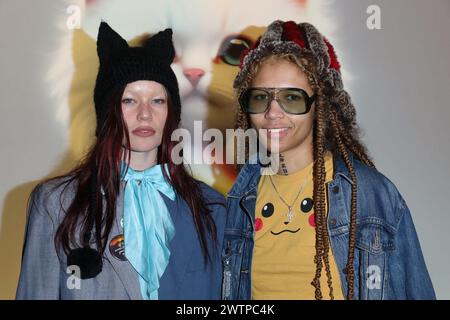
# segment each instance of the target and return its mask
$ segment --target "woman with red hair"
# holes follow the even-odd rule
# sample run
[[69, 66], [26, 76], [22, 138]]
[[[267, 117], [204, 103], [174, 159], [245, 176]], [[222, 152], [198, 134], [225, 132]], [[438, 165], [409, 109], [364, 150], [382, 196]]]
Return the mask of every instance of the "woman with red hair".
[[181, 108], [177, 80], [170, 66], [175, 56], [170, 28], [158, 33], [146, 41], [143, 47], [129, 47], [126, 41], [103, 21], [99, 30], [97, 47], [100, 63], [94, 95], [97, 124], [96, 132], [97, 140], [86, 157], [79, 166], [66, 175], [42, 183], [32, 192], [17, 298], [24, 299], [219, 299], [222, 273], [220, 250], [222, 243], [225, 214], [225, 201], [222, 195], [208, 186], [193, 179], [182, 165], [176, 165], [170, 156], [175, 142], [171, 140], [171, 134], [179, 125]]

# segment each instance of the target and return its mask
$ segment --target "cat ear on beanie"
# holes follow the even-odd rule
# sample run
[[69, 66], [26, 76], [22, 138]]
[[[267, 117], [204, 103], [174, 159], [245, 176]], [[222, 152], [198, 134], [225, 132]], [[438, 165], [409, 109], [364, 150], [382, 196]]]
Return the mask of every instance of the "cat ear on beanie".
[[158, 58], [170, 65], [173, 61], [175, 57], [175, 51], [172, 40], [172, 33], [173, 35], [172, 29], [168, 28], [164, 30], [157, 33], [150, 38], [144, 43], [144, 47], [149, 51], [150, 51], [155, 58]]
[[120, 52], [128, 48], [129, 48], [128, 43], [115, 31], [109, 26], [106, 22], [102, 21], [99, 28], [97, 43], [97, 52], [100, 60], [104, 61], [108, 59], [110, 56]]

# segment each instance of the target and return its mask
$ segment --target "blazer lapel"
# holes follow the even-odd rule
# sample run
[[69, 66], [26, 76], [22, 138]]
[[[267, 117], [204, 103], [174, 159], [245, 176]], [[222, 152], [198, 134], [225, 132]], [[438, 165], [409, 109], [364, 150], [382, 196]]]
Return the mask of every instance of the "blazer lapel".
[[[179, 296], [179, 290], [185, 277], [194, 246], [198, 241], [197, 233], [194, 226], [192, 214], [186, 202], [177, 195], [175, 202], [171, 200], [163, 194], [161, 194], [170, 214], [176, 230], [175, 235], [169, 246], [171, 253], [169, 264], [160, 280], [160, 290], [159, 295], [160, 299], [165, 299], [167, 295], [172, 299], [177, 299]], [[113, 256], [108, 247], [106, 251], [106, 257], [117, 274], [131, 299], [136, 300], [141, 300], [142, 296], [140, 290], [138, 275], [129, 261], [123, 261]], [[112, 239], [118, 235], [123, 234], [123, 229], [120, 222], [123, 216], [123, 192], [121, 192], [117, 198], [116, 215], [116, 221], [115, 221], [108, 239], [108, 246]]]
[[187, 269], [194, 249], [194, 245], [197, 241], [197, 233], [194, 226], [192, 214], [186, 202], [181, 197], [177, 195], [176, 200], [172, 201], [163, 194], [163, 198], [170, 213], [176, 230], [175, 235], [170, 244], [170, 248], [171, 254], [169, 264], [160, 280], [160, 299], [179, 299], [179, 290], [186, 275]]
[[128, 260], [124, 261], [112, 255], [109, 248], [110, 243], [113, 238], [124, 233], [123, 228], [120, 223], [123, 216], [123, 192], [121, 192], [117, 198], [116, 213], [116, 220], [115, 220], [110, 234], [108, 240], [108, 248], [104, 251], [106, 251], [106, 258], [110, 263], [113, 268], [122, 282], [125, 289], [132, 300], [142, 300], [142, 296], [140, 290], [138, 275]]

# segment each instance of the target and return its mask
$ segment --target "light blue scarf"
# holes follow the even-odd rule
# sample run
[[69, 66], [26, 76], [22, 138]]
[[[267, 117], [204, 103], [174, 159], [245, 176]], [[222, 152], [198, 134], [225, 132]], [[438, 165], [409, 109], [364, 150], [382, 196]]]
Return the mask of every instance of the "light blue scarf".
[[[125, 255], [139, 275], [139, 280], [141, 292], [144, 299], [157, 300], [158, 296], [159, 281], [168, 264], [170, 255], [169, 244], [175, 234], [174, 225], [160, 192], [172, 200], [175, 200], [175, 192], [173, 188], [164, 178], [161, 165], [155, 165], [143, 171], [136, 171], [130, 168], [125, 172], [126, 164], [122, 163], [121, 169], [122, 175], [122, 180], [126, 181], [124, 197], [124, 225]], [[165, 171], [168, 165], [164, 165]]]

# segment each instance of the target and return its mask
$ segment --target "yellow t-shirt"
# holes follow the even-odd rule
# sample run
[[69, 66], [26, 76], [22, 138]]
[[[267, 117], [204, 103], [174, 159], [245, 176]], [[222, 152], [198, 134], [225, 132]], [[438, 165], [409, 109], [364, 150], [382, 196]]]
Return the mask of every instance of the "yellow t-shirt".
[[[255, 218], [255, 242], [252, 263], [252, 299], [296, 299], [300, 300], [314, 299], [314, 288], [311, 284], [315, 274], [316, 267], [314, 261], [315, 251], [315, 226], [314, 219], [312, 171], [313, 162], [305, 168], [300, 171], [287, 175], [272, 175], [272, 181], [285, 201], [290, 205], [304, 184], [303, 189], [292, 207], [292, 217], [289, 223], [289, 207], [284, 204], [275, 190], [268, 176], [262, 175], [258, 187]], [[340, 278], [330, 245], [329, 258], [332, 277], [334, 299], [343, 299]], [[326, 153], [325, 158], [326, 182], [331, 181], [333, 177], [333, 162], [331, 153]], [[321, 288], [324, 299], [330, 298], [325, 269], [323, 265], [321, 276]]]

